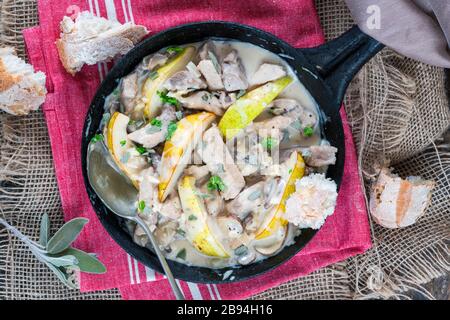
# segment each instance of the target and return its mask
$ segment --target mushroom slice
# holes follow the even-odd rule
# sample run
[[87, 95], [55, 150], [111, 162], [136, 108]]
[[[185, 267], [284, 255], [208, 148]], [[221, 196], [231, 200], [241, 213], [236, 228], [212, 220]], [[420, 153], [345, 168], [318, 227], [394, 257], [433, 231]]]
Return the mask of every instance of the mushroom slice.
[[221, 231], [226, 237], [230, 239], [234, 239], [239, 237], [243, 234], [244, 229], [241, 222], [237, 217], [232, 215], [227, 215], [229, 216], [222, 216], [217, 218], [217, 223]]
[[322, 167], [330, 165], [334, 165], [336, 162], [336, 154], [338, 150], [337, 148], [330, 146], [324, 145], [322, 146], [312, 146], [303, 152], [302, 153], [305, 159], [306, 164], [312, 167]]
[[291, 119], [298, 119], [300, 122], [302, 128], [309, 127], [314, 128], [318, 121], [316, 114], [312, 112], [307, 110], [303, 107], [301, 105], [297, 100], [291, 99], [275, 99], [269, 107], [272, 113], [279, 116], [283, 115]]
[[188, 92], [201, 89], [205, 89], [207, 87], [203, 80], [198, 76], [192, 72], [187, 70], [183, 70], [176, 73], [172, 76], [166, 80], [166, 81], [163, 85], [164, 88], [170, 91], [177, 91]]
[[263, 204], [264, 200], [264, 183], [265, 182], [261, 181], [243, 190], [235, 199], [228, 203], [226, 207], [228, 212], [235, 215], [241, 219], [245, 219], [248, 214], [254, 211], [256, 211], [259, 206]]
[[160, 225], [158, 225], [158, 227], [154, 232], [155, 237], [159, 245], [159, 246], [164, 248], [169, 246], [173, 241], [175, 237], [177, 228], [178, 228], [178, 223], [175, 221], [168, 221]]
[[278, 228], [270, 238], [267, 238], [255, 243], [254, 249], [259, 253], [265, 256], [271, 256], [278, 252], [283, 246], [285, 240], [288, 233], [288, 228]]
[[160, 53], [157, 53], [155, 54], [149, 58], [147, 66], [148, 69], [151, 70], [155, 69], [157, 67], [163, 66], [168, 61], [168, 57], [167, 56]]
[[219, 116], [223, 115], [224, 111], [222, 104], [218, 98], [214, 95], [206, 91], [198, 91], [188, 96], [176, 95], [175, 96], [183, 105], [187, 109], [199, 110], [203, 110], [214, 113]]

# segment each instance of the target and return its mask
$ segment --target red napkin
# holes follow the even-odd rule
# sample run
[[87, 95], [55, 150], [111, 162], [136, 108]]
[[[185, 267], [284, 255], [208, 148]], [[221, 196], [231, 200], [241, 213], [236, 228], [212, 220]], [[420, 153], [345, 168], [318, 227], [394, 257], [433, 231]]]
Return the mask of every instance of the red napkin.
[[[95, 252], [108, 269], [105, 275], [81, 274], [81, 291], [89, 291], [113, 288], [119, 288], [124, 299], [169, 299], [174, 297], [165, 278], [139, 263], [122, 250], [109, 236], [99, 222], [91, 206], [86, 193], [81, 172], [80, 148], [82, 128], [86, 112], [98, 86], [111, 65], [103, 63], [85, 68], [73, 78], [65, 71], [59, 60], [55, 42], [59, 35], [59, 23], [64, 15], [70, 15], [80, 10], [89, 10], [95, 14], [122, 22], [131, 21], [145, 26], [154, 33], [179, 24], [195, 21], [216, 20], [226, 20], [248, 24], [271, 32], [297, 47], [311, 47], [323, 43], [324, 39], [312, 0], [273, 1], [269, 0], [225, 0], [221, 1], [163, 0], [146, 1], [142, 0], [62, 0], [58, 1], [38, 0], [40, 26], [25, 30], [24, 34], [29, 57], [36, 69], [46, 72], [48, 95], [43, 108], [48, 128], [65, 220], [81, 216], [89, 218], [90, 222], [76, 242], [76, 246], [89, 252]], [[180, 282], [186, 297], [192, 299], [236, 299], [245, 298], [282, 283], [310, 273], [320, 268], [363, 252], [371, 247], [370, 234], [363, 195], [358, 176], [355, 148], [344, 111], [340, 111], [344, 122], [346, 151], [345, 168], [336, 211], [312, 241], [293, 259], [265, 275], [241, 283], [218, 285], [202, 285]]]

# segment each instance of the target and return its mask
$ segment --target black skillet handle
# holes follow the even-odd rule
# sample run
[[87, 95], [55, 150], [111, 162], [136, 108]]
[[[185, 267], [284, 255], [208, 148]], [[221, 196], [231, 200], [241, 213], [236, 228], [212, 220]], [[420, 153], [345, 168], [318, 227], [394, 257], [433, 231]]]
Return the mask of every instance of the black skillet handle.
[[315, 48], [300, 49], [300, 51], [312, 65], [316, 68], [318, 73], [330, 88], [334, 97], [334, 103], [337, 108], [340, 108], [348, 85], [357, 73], [363, 66], [366, 63], [382, 49], [384, 45], [364, 33], [356, 25], [354, 27], [339, 37], [327, 43]]

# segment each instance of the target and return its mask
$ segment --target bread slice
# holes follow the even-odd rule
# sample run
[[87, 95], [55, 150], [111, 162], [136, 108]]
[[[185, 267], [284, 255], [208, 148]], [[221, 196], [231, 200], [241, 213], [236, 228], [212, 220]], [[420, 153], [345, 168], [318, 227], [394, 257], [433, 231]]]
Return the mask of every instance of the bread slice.
[[424, 180], [419, 177], [410, 177], [403, 179], [394, 174], [387, 168], [382, 168], [379, 176], [371, 191], [370, 200], [370, 212], [376, 223], [391, 229], [407, 227], [414, 224], [423, 213], [431, 201], [431, 194], [435, 184], [433, 181]]
[[108, 20], [104, 18], [95, 16], [88, 11], [84, 11], [79, 14], [75, 21], [65, 15], [60, 25], [61, 31], [60, 38], [56, 42], [60, 58], [65, 68], [70, 74], [74, 75], [81, 69], [84, 64], [91, 65], [113, 58], [118, 55], [126, 53], [148, 33], [147, 29], [143, 26], [135, 25], [131, 23], [120, 24], [119, 22]]
[[47, 92], [45, 85], [46, 77], [43, 72], [35, 72], [33, 66], [28, 64], [17, 56], [13, 47], [4, 47], [0, 49], [0, 109], [8, 113], [15, 115], [27, 115], [30, 111], [38, 109], [40, 105], [44, 102]]

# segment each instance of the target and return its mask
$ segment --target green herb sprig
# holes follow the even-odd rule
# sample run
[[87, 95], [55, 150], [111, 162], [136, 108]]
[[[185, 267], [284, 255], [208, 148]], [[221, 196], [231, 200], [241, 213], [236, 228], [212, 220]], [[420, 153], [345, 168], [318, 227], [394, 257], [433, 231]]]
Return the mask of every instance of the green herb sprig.
[[174, 134], [177, 129], [177, 123], [173, 122], [172, 122], [168, 125], [167, 130], [166, 140], [170, 140]]
[[220, 191], [224, 191], [226, 187], [224, 183], [220, 177], [218, 176], [212, 176], [209, 180], [207, 184], [207, 187], [209, 191], [213, 191], [216, 190]]
[[306, 137], [312, 137], [314, 133], [314, 129], [311, 127], [305, 127], [303, 130], [303, 135]]
[[84, 226], [88, 223], [88, 219], [82, 218], [76, 218], [69, 221], [65, 224], [50, 238], [50, 221], [48, 215], [44, 214], [41, 220], [39, 242], [32, 241], [17, 229], [7, 223], [4, 219], [0, 218], [0, 224], [2, 225], [25, 244], [40, 262], [44, 263], [58, 278], [63, 284], [72, 289], [79, 289], [74, 271], [77, 270], [83, 272], [97, 274], [101, 274], [106, 272], [105, 266], [93, 255], [71, 247], [71, 245], [76, 239], [81, 232]]
[[163, 91], [157, 91], [157, 94], [160, 98], [163, 103], [166, 103], [177, 107], [181, 104], [180, 103], [175, 97], [168, 96], [167, 93], [168, 92]]

